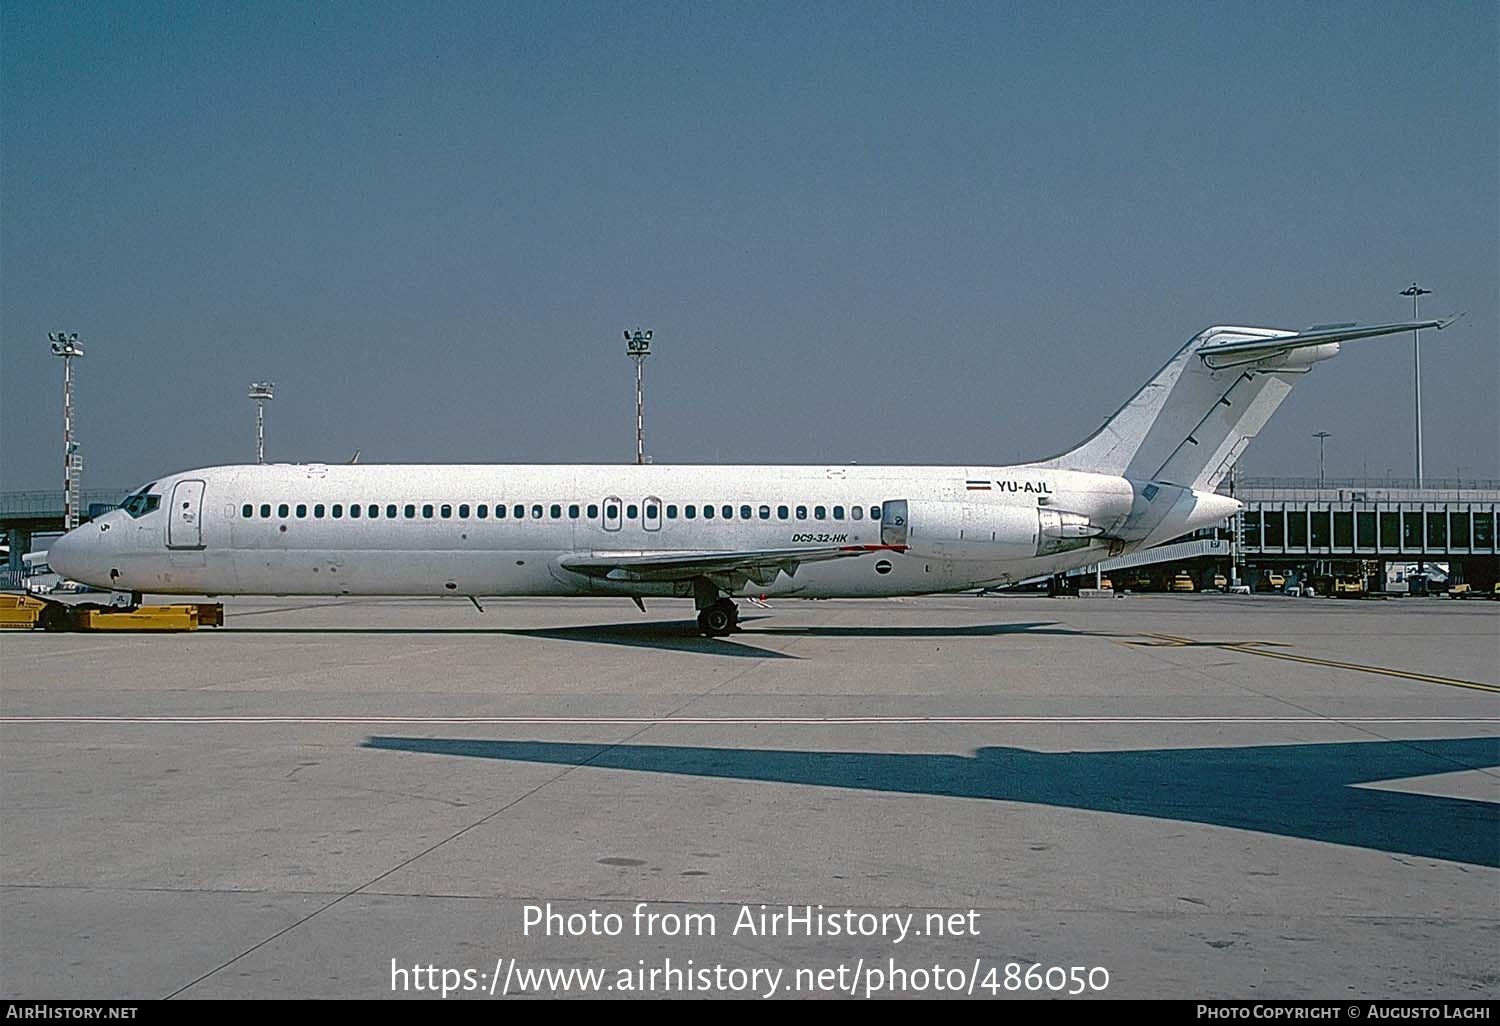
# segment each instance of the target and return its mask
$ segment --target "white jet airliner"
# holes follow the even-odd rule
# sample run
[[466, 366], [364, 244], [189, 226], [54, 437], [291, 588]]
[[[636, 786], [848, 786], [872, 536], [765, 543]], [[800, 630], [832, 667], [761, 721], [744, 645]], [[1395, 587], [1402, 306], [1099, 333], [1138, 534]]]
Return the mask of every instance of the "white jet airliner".
[[1084, 566], [1221, 523], [1241, 506], [1214, 490], [1302, 373], [1338, 353], [1341, 342], [1446, 326], [1451, 320], [1360, 327], [1346, 324], [1294, 330], [1215, 326], [1195, 336], [1093, 436], [1062, 456], [1015, 466], [326, 465], [322, 464], [225, 466], [173, 474], [139, 488], [120, 507], [69, 533], [50, 546], [50, 565], [66, 577], [118, 592], [216, 595], [605, 596], [694, 598], [703, 634], [725, 636], [738, 626], [734, 596], [871, 597], [946, 592], [1015, 582]]

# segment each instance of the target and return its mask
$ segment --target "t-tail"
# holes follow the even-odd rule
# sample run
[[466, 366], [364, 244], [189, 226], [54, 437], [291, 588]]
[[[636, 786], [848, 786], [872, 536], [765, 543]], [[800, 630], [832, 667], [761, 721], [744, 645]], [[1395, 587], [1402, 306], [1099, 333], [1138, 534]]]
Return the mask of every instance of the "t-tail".
[[1303, 331], [1216, 325], [1195, 336], [1093, 435], [1071, 451], [1031, 465], [1121, 476], [1139, 482], [1162, 482], [1201, 492], [1212, 492], [1288, 394], [1298, 378], [1318, 362], [1338, 355], [1341, 343], [1428, 328], [1444, 329], [1454, 318], [1373, 326], [1319, 325]]

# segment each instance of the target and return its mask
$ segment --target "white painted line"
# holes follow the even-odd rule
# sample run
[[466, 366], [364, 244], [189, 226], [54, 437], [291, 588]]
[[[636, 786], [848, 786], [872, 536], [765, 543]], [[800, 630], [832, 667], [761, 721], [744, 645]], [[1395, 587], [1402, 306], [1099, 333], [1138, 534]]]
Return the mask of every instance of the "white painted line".
[[966, 724], [1036, 725], [1057, 724], [1097, 725], [1170, 724], [1234, 725], [1239, 724], [1473, 724], [1496, 725], [1495, 717], [1358, 717], [1336, 716], [1236, 717], [1176, 716], [840, 716], [816, 717], [561, 717], [536, 716], [486, 717], [376, 716], [0, 716], [0, 725], [122, 724], [127, 725], [489, 725], [631, 726], [663, 724], [709, 726], [729, 725], [786, 726]]

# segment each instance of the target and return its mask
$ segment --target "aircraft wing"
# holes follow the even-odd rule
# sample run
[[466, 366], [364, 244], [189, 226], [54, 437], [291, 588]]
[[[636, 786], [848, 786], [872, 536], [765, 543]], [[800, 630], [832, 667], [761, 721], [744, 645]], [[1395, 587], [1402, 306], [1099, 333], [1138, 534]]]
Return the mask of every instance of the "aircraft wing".
[[851, 558], [882, 551], [906, 551], [904, 546], [876, 545], [834, 546], [729, 551], [717, 550], [693, 551], [641, 551], [581, 554], [563, 557], [559, 562], [562, 568], [591, 577], [620, 582], [660, 582], [689, 581], [698, 577], [750, 580], [764, 586], [771, 584], [782, 571], [791, 578], [802, 563]]
[[[1352, 341], [1430, 328], [1441, 330], [1454, 322], [1457, 316], [1441, 320], [1417, 321], [1368, 326], [1354, 324], [1320, 325], [1301, 331], [1273, 337], [1258, 338], [1202, 347], [1197, 354], [1211, 367], [1248, 362], [1303, 348], [1347, 341]], [[1231, 358], [1227, 364], [1223, 358]]]

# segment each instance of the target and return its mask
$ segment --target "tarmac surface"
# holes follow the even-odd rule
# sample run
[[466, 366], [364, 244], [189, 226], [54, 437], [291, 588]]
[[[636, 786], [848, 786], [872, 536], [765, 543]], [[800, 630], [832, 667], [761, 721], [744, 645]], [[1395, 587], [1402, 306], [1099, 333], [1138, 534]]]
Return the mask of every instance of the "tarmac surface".
[[487, 600], [482, 614], [463, 600], [228, 600], [225, 628], [178, 635], [7, 634], [0, 637], [0, 996], [32, 998], [355, 997], [464, 997], [586, 991], [591, 982], [531, 975], [593, 968], [602, 994], [893, 995], [1047, 996], [1081, 987], [1088, 996], [1289, 998], [1500, 997], [1500, 602], [1165, 595], [1104, 599], [987, 598], [741, 603], [744, 631], [727, 640], [697, 638], [687, 603], [651, 602], [644, 617], [625, 600]]

